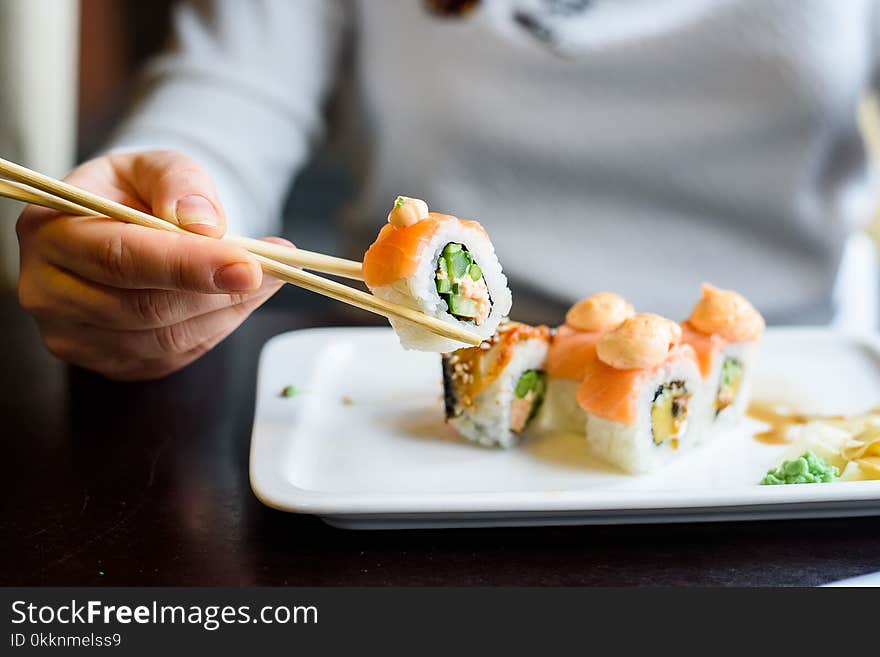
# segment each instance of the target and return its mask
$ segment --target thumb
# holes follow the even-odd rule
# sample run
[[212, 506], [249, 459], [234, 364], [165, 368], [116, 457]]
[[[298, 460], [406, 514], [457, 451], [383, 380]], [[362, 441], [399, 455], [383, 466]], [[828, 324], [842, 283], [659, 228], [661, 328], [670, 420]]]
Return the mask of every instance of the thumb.
[[176, 223], [186, 230], [212, 237], [222, 237], [226, 228], [225, 215], [212, 180], [206, 170], [188, 155], [174, 151], [152, 151], [135, 154], [132, 164], [132, 179], [140, 196], [151, 205], [152, 213], [163, 219]]

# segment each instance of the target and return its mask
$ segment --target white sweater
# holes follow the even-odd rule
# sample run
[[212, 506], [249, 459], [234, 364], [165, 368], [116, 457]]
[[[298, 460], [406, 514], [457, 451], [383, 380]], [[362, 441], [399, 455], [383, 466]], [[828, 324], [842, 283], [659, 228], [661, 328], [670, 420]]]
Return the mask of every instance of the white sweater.
[[395, 194], [423, 197], [433, 209], [477, 219], [488, 229], [508, 275], [560, 299], [571, 300], [602, 289], [621, 292], [640, 309], [681, 317], [687, 313], [703, 280], [744, 291], [772, 321], [820, 320], [829, 316], [831, 291], [846, 232], [864, 218], [872, 197], [864, 155], [855, 125], [855, 104], [875, 76], [878, 8], [869, 0], [483, 0], [475, 12], [460, 18], [437, 18], [418, 0], [218, 0], [179, 8], [176, 15], [177, 46], [150, 66], [151, 92], [123, 128], [113, 148], [173, 147], [189, 152], [213, 172], [234, 232], [277, 234], [280, 205], [287, 186], [325, 126], [323, 106], [345, 71], [353, 81], [336, 125], [364, 174], [349, 223], [353, 246], [361, 251], [377, 232]]

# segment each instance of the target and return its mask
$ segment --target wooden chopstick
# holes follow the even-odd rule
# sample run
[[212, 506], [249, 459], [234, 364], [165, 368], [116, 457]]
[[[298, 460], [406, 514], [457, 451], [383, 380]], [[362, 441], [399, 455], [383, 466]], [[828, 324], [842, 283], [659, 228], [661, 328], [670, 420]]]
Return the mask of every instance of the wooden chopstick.
[[[0, 174], [12, 179], [0, 186], [0, 195], [31, 204], [39, 205], [60, 211], [86, 215], [98, 215], [172, 232], [192, 234], [175, 224], [42, 175], [0, 158]], [[295, 266], [356, 280], [363, 280], [361, 263], [305, 250], [261, 241], [251, 238], [230, 235], [223, 238], [255, 254], [262, 255]], [[30, 180], [24, 177], [26, 173], [35, 176]]]
[[[402, 305], [389, 302], [362, 291], [296, 268], [306, 267], [343, 276], [348, 272], [354, 278], [353, 264], [357, 266], [359, 279], [361, 264], [356, 262], [240, 237], [226, 238], [251, 252], [264, 271], [283, 281], [385, 317], [403, 319], [419, 325], [438, 335], [477, 347], [482, 340], [478, 335]], [[0, 174], [10, 180], [0, 182], [0, 195], [65, 212], [106, 217], [151, 228], [184, 234], [200, 239], [214, 239], [186, 231], [174, 224], [0, 158]], [[295, 267], [289, 264], [296, 257]], [[305, 253], [305, 259], [299, 259]]]
[[23, 184], [11, 181], [0, 179], [0, 196], [12, 199], [28, 204], [41, 206], [61, 212], [78, 215], [90, 215], [95, 214], [88, 209]]
[[423, 327], [438, 335], [473, 346], [479, 346], [483, 340], [479, 335], [444, 322], [438, 319], [404, 306], [383, 300], [368, 293], [270, 259], [260, 255], [253, 254], [263, 267], [264, 271], [284, 281], [362, 309], [384, 316], [407, 320]]
[[266, 242], [257, 239], [241, 236], [227, 235], [222, 240], [235, 244], [256, 255], [261, 255], [280, 262], [300, 268], [329, 274], [349, 279], [363, 281], [362, 263], [303, 249]]
[[[262, 255], [284, 263], [310, 270], [322, 272], [356, 280], [363, 280], [361, 263], [354, 261], [296, 248], [265, 242], [251, 238], [228, 235], [223, 240], [236, 244], [252, 253]], [[0, 179], [0, 196], [26, 203], [46, 207], [57, 211], [80, 215], [96, 215], [93, 210], [21, 183]], [[191, 234], [170, 222], [164, 222], [163, 230]]]

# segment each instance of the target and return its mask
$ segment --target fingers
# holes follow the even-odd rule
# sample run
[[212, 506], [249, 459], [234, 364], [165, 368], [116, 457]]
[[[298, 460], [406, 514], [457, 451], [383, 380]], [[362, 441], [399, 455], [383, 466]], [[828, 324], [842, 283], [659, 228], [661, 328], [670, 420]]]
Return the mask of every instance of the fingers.
[[167, 374], [184, 366], [212, 348], [242, 323], [247, 316], [268, 299], [276, 288], [268, 287], [238, 304], [183, 321], [177, 324], [147, 330], [125, 331], [111, 330], [89, 326], [75, 326], [66, 322], [50, 321], [41, 325], [44, 342], [52, 353], [63, 360], [101, 373], [113, 379], [128, 380], [154, 378]]
[[130, 161], [122, 160], [122, 175], [129, 178], [141, 197], [147, 200], [156, 216], [174, 222], [191, 231], [215, 237], [223, 236], [225, 229], [225, 216], [214, 185], [208, 173], [194, 159], [175, 151], [154, 151], [132, 155]]
[[[188, 364], [220, 341], [281, 286], [281, 282], [264, 276], [256, 259], [244, 250], [225, 241], [161, 231], [96, 217], [77, 217], [29, 206], [16, 223], [21, 259], [19, 298], [22, 306], [36, 317], [48, 349], [64, 360], [118, 379], [142, 379], [162, 376]], [[191, 159], [173, 151], [101, 156], [76, 168], [66, 179], [70, 183], [129, 206], [175, 222], [188, 230], [212, 237], [221, 237], [225, 230], [224, 212], [208, 174]]]
[[245, 302], [249, 296], [275, 292], [283, 283], [266, 276], [260, 288], [252, 293], [218, 294], [203, 294], [155, 289], [137, 290], [124, 290], [90, 282], [72, 273], [44, 263], [37, 263], [21, 278], [19, 286], [19, 301], [26, 310], [39, 319], [60, 321], [109, 329], [129, 330], [152, 329], [175, 324], [191, 318]]
[[287, 239], [280, 237], [266, 237], [261, 239], [262, 241], [292, 248], [295, 248], [295, 244]]
[[40, 227], [37, 234], [40, 256], [55, 266], [72, 272], [83, 278], [111, 287], [131, 289], [156, 289], [195, 292], [211, 294], [254, 291], [262, 283], [262, 272], [258, 263], [244, 250], [219, 240], [207, 240], [104, 219], [77, 217], [60, 217]]
[[[213, 237], [220, 237], [225, 233], [226, 223], [225, 215], [214, 185], [208, 173], [190, 157], [176, 151], [151, 151], [139, 153], [125, 153], [99, 157], [80, 165], [65, 178], [66, 182], [118, 202], [175, 223], [190, 231]], [[28, 208], [20, 219], [19, 229], [25, 229], [56, 214], [42, 209]]]
[[97, 158], [83, 164], [68, 175], [65, 181], [116, 201], [153, 214], [161, 218], [175, 223], [188, 230], [213, 237], [221, 237], [225, 232], [226, 221], [224, 212], [212, 180], [207, 172], [194, 160], [185, 154], [174, 151], [149, 151], [134, 153], [123, 153]]
[[267, 291], [259, 295], [255, 295], [238, 304], [189, 319], [179, 323], [147, 330], [119, 331], [88, 327], [81, 337], [89, 344], [105, 353], [117, 354], [129, 359], [155, 359], [188, 353], [198, 349], [206, 351], [213, 347], [224, 337], [240, 325], [247, 316], [269, 298], [271, 291]]
[[41, 325], [41, 333], [48, 352], [70, 364], [96, 372], [112, 380], [119, 381], [141, 381], [161, 378], [189, 364], [204, 354], [205, 348], [196, 348], [187, 353], [147, 360], [137, 359], [117, 358], [88, 344], [83, 344], [75, 340], [68, 327], [63, 326]]

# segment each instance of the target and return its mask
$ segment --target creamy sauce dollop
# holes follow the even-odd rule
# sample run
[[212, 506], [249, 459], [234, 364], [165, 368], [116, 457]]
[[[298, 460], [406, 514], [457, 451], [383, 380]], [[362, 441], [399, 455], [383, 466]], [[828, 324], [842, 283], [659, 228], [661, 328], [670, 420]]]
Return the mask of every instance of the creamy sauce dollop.
[[730, 342], [754, 341], [758, 338], [765, 327], [764, 319], [751, 303], [740, 294], [731, 290], [723, 290], [705, 282], [701, 288], [702, 294], [701, 298], [694, 307], [688, 321], [693, 328], [707, 335], [715, 334]]
[[566, 324], [580, 331], [605, 331], [613, 329], [619, 325], [626, 319], [634, 314], [634, 308], [620, 295], [608, 292], [600, 292], [578, 302], [566, 313]]
[[651, 368], [665, 362], [671, 349], [680, 341], [682, 334], [681, 328], [676, 322], [651, 313], [640, 313], [627, 318], [616, 328], [605, 334], [597, 343], [597, 356], [603, 363], [620, 370]]
[[429, 214], [429, 208], [425, 201], [420, 199], [403, 196], [398, 196], [388, 216], [388, 222], [396, 228], [405, 228], [427, 218]]

